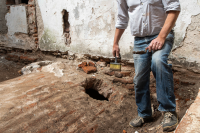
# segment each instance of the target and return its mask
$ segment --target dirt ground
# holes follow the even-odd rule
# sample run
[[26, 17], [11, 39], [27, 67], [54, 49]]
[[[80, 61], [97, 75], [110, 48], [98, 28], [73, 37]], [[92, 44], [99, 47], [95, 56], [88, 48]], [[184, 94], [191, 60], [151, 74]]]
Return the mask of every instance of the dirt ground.
[[22, 63], [12, 62], [14, 61], [9, 61], [5, 59], [5, 55], [0, 55], [0, 82], [15, 78], [21, 75], [18, 73], [19, 70], [25, 66], [26, 65]]
[[[70, 62], [66, 63], [68, 67], [70, 66], [74, 72], [79, 71], [76, 73], [83, 77], [85, 76], [87, 80], [84, 80], [86, 84], [82, 85], [85, 89], [98, 88], [116, 88], [116, 93], [114, 96], [114, 91], [109, 97], [109, 95], [104, 99], [92, 97], [89, 93], [95, 93], [84, 91], [89, 98], [83, 97], [79, 105], [76, 100], [76, 102], [69, 103], [71, 108], [79, 108], [70, 105], [74, 104], [74, 106], [80, 106], [79, 113], [83, 110], [87, 110], [89, 107], [94, 109], [93, 103], [102, 104], [105, 108], [97, 114], [102, 116], [92, 121], [93, 125], [98, 124], [98, 126], [93, 126], [94, 129], [89, 130], [92, 132], [99, 133], [135, 133], [136, 130], [140, 133], [156, 133], [154, 132], [162, 133], [162, 127], [160, 124], [162, 120], [162, 113], [157, 110], [158, 106], [158, 103], [156, 99], [156, 90], [155, 79], [151, 73], [151, 81], [150, 85], [152, 105], [154, 112], [153, 116], [154, 118], [152, 122], [144, 124], [142, 127], [136, 128], [131, 128], [128, 124], [131, 119], [137, 116], [137, 107], [135, 103], [135, 97], [133, 88], [127, 86], [129, 85], [118, 82], [113, 82], [116, 77], [103, 74], [110, 68], [97, 66], [98, 71], [95, 76], [97, 80], [90, 82], [89, 81], [86, 75], [83, 71], [77, 70], [76, 65], [74, 65], [71, 60]], [[200, 74], [189, 71], [179, 66], [173, 66], [174, 80], [174, 85], [176, 98], [177, 110], [178, 115], [180, 120], [184, 115], [187, 109], [188, 109], [195, 99], [199, 90], [200, 83], [199, 82], [200, 78]], [[4, 56], [1, 56], [0, 63], [1, 68], [0, 75], [0, 82], [10, 79], [15, 78], [20, 76], [17, 72], [26, 64], [21, 64], [10, 61], [5, 60]], [[66, 87], [69, 83], [58, 81], [54, 86], [54, 88], [59, 88], [63, 93], [71, 87], [67, 88]], [[122, 66], [123, 70], [132, 72], [129, 78], [134, 78], [134, 70], [133, 66], [127, 65], [129, 66]], [[73, 95], [81, 95], [79, 89], [74, 89]], [[55, 57], [50, 57], [48, 56], [44, 59], [56, 60]], [[38, 127], [39, 129], [39, 124], [34, 124], [33, 129]], [[76, 133], [86, 131], [82, 129], [83, 130], [76, 130]], [[67, 128], [63, 128], [63, 132], [67, 132], [68, 130]], [[7, 132], [7, 128], [0, 128], [1, 129]], [[74, 83], [77, 79], [77, 74], [74, 78]], [[48, 130], [48, 132], [53, 132], [58, 130]], [[103, 80], [100, 86], [97, 86], [100, 84], [99, 80]], [[122, 103], [118, 101], [114, 99], [121, 99]], [[89, 112], [88, 118], [93, 115]], [[69, 71], [67, 67], [65, 71], [69, 73], [70, 69]], [[59, 126], [59, 122], [57, 122], [55, 126]], [[53, 126], [46, 128], [48, 129], [52, 129]], [[106, 87], [102, 86], [106, 83]], [[72, 95], [67, 93], [66, 93], [66, 95]], [[6, 121], [7, 116], [4, 117]], [[0, 121], [0, 126], [2, 122], [4, 121]], [[72, 76], [73, 72], [70, 73]], [[36, 129], [32, 131], [37, 131]], [[48, 125], [48, 123], [45, 124]]]

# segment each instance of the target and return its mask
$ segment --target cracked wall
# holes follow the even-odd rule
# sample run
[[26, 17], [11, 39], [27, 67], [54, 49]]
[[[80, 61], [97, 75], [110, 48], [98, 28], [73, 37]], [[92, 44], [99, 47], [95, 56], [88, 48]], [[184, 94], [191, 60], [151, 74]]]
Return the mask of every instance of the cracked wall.
[[[56, 0], [48, 1], [36, 0], [34, 4], [34, 0], [30, 0], [27, 8], [28, 35], [24, 33], [25, 34], [15, 34], [15, 37], [25, 38], [26, 41], [27, 37], [32, 41], [30, 47], [27, 40], [26, 44], [21, 40], [16, 44], [16, 39], [10, 38], [5, 39], [4, 40], [5, 36], [0, 35], [0, 44], [7, 42], [15, 42], [14, 43], [7, 43], [6, 47], [7, 46], [18, 47], [24, 49], [28, 47], [33, 50], [39, 44], [40, 50], [45, 51], [58, 51], [63, 52], [70, 51], [74, 53], [83, 54], [87, 54], [97, 56], [112, 57], [112, 48], [115, 29], [115, 24], [117, 17], [117, 2], [115, 1], [100, 0], [98, 1], [90, 0], [86, 1], [82, 0], [54, 1]], [[199, 68], [200, 59], [198, 58], [199, 56], [198, 35], [199, 37], [198, 27], [198, 23], [200, 11], [200, 0], [180, 0], [181, 8], [181, 12], [176, 24], [175, 28], [175, 39], [174, 48], [170, 58], [175, 64], [181, 64], [185, 66]], [[130, 28], [128, 27], [122, 37], [120, 41], [120, 46], [122, 58], [130, 60], [132, 59], [132, 55], [133, 43], [134, 37], [130, 33]], [[63, 10], [66, 10], [68, 13], [68, 20], [70, 25], [69, 29], [70, 33], [70, 46], [66, 41], [68, 36], [63, 30], [64, 21], [63, 20]], [[2, 10], [0, 14], [2, 16]]]
[[[39, 38], [40, 40], [40, 49], [44, 51], [54, 51], [58, 50], [62, 52], [65, 51], [71, 51], [77, 53], [87, 54], [101, 56], [112, 57], [112, 47], [115, 28], [116, 17], [117, 13], [117, 2], [115, 1], [108, 2], [105, 0], [100, 0], [97, 2], [93, 0], [86, 1], [80, 0], [73, 0], [69, 1], [62, 1], [58, 2], [54, 1], [49, 2], [43, 1], [38, 1], [38, 7], [41, 12], [41, 17], [43, 21], [44, 28]], [[174, 49], [178, 49], [184, 44], [184, 40], [186, 33], [187, 28], [191, 22], [192, 16], [196, 15], [200, 13], [199, 2], [196, 0], [189, 0], [191, 1], [184, 0], [180, 0], [182, 10], [176, 24], [175, 28], [175, 38]], [[129, 26], [125, 32], [121, 39], [120, 44], [121, 54], [123, 58], [128, 59], [132, 59], [132, 53], [134, 36], [131, 36]], [[63, 33], [62, 10], [67, 10], [69, 13], [70, 33], [71, 37], [71, 43], [69, 47], [65, 44], [65, 36]], [[188, 55], [183, 55], [184, 58]]]
[[[38, 7], [41, 12], [42, 22], [44, 27], [43, 33], [39, 35], [39, 40], [40, 38], [39, 45], [41, 50], [46, 51], [54, 51], [58, 50], [62, 52], [70, 50], [75, 53], [89, 54], [110, 57], [112, 57], [111, 50], [112, 52], [113, 36], [114, 38], [116, 16], [117, 10], [117, 5], [116, 1], [99, 0], [99, 1], [90, 0], [86, 1], [81, 0], [59, 1], [61, 2], [53, 1], [38, 1]], [[132, 42], [135, 37], [131, 36], [129, 28], [125, 31], [125, 35], [122, 38], [121, 43], [121, 51], [122, 57], [127, 58], [132, 58], [132, 53], [131, 55], [132, 47]], [[65, 37], [63, 33], [63, 22], [62, 18], [63, 18], [62, 12], [64, 9], [69, 13], [70, 33], [71, 39], [71, 43], [69, 47], [65, 43]]]
[[178, 48], [174, 49], [171, 56], [173, 56], [170, 58], [173, 58], [175, 64], [180, 64], [186, 67], [191, 68], [196, 68], [200, 67], [200, 44], [199, 46], [200, 38], [200, 14], [196, 15], [191, 17], [191, 22], [187, 28], [185, 35], [184, 41], [182, 41], [180, 46]]
[[175, 32], [175, 39], [174, 48], [170, 56], [171, 61], [172, 59], [173, 64], [180, 65], [193, 70], [196, 71], [200, 72], [200, 44], [199, 46], [200, 38], [200, 0], [189, 0], [191, 1], [184, 0], [180, 0], [181, 6], [181, 12], [178, 19], [176, 23]]

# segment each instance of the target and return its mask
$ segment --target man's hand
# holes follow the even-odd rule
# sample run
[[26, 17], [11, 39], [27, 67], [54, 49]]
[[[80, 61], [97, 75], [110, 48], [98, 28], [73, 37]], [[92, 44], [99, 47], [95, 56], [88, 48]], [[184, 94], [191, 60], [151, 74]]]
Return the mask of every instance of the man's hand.
[[114, 57], [119, 57], [120, 49], [119, 50], [119, 45], [118, 44], [114, 44], [113, 47], [113, 51], [112, 52]]
[[162, 38], [158, 36], [156, 39], [152, 40], [150, 44], [146, 49], [147, 50], [150, 52], [153, 50], [154, 51], [162, 49], [163, 46], [165, 42], [165, 38]]

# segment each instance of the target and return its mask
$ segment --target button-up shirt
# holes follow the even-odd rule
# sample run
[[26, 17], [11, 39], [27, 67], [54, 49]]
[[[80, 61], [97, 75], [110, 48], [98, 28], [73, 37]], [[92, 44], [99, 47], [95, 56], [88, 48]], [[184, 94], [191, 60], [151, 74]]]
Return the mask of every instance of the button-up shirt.
[[116, 28], [121, 29], [126, 29], [128, 25], [129, 19], [130, 21], [131, 34], [134, 36], [141, 37], [159, 34], [165, 22], [167, 16], [167, 12], [170, 11], [180, 11], [180, 5], [179, 0], [117, 0], [118, 2], [118, 18], [116, 24]]

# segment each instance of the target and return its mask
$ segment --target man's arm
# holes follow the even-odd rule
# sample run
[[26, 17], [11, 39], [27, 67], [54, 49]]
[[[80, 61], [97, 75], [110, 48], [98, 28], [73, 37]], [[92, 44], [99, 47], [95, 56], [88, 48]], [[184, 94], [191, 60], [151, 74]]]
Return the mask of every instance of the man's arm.
[[113, 51], [113, 56], [115, 57], [119, 57], [119, 51], [120, 53], [119, 45], [119, 41], [121, 37], [125, 30], [126, 29], [120, 29], [116, 28], [115, 33], [114, 40], [113, 49], [112, 53]]
[[152, 41], [148, 47], [145, 49], [149, 50], [150, 53], [152, 50], [156, 51], [154, 50], [160, 50], [163, 46], [165, 42], [167, 36], [174, 26], [180, 12], [181, 11], [168, 11], [168, 14], [165, 22], [163, 27], [160, 32], [157, 38], [153, 40]]

